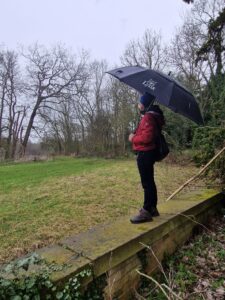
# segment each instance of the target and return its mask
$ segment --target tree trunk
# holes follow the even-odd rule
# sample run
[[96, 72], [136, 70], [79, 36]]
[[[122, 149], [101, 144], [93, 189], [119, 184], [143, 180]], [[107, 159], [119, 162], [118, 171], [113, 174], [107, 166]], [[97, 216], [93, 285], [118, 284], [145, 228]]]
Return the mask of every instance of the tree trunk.
[[20, 154], [19, 152], [20, 157], [23, 157], [25, 154], [26, 149], [27, 145], [30, 135], [33, 125], [35, 117], [37, 113], [37, 111], [41, 102], [41, 101], [39, 98], [34, 108], [30, 117], [28, 125], [26, 131], [25, 135], [21, 144]]

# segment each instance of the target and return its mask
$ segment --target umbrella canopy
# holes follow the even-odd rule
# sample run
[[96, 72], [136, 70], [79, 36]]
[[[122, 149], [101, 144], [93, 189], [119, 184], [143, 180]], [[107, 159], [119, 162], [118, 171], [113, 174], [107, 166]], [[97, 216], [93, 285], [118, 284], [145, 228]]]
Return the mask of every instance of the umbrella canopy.
[[162, 104], [169, 108], [175, 112], [179, 113], [190, 119], [198, 124], [203, 124], [203, 120], [200, 111], [199, 107], [192, 93], [183, 86], [178, 82], [169, 76], [157, 71], [138, 66], [129, 66], [115, 69], [107, 72], [108, 73], [136, 90], [142, 94], [146, 93], [146, 92], [156, 97], [157, 101]]

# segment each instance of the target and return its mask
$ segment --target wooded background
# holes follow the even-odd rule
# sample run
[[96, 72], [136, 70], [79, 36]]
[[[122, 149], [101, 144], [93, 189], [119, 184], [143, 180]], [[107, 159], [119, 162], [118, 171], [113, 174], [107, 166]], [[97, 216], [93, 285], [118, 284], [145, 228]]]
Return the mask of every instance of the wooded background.
[[[139, 95], [133, 90], [107, 75], [106, 71], [116, 66], [109, 66], [107, 61], [94, 61], [86, 50], [75, 54], [59, 43], [50, 49], [39, 44], [35, 44], [27, 48], [14, 49], [0, 48], [0, 159], [14, 159], [27, 153], [39, 154], [44, 153], [56, 154], [93, 155], [111, 157], [129, 155], [131, 147], [128, 141], [128, 136], [135, 128], [139, 120], [137, 105]], [[225, 79], [224, 72], [225, 50], [225, 15], [224, 0], [199, 0], [193, 2], [191, 13], [184, 18], [182, 26], [178, 28], [170, 43], [165, 45], [160, 34], [148, 28], [139, 39], [130, 41], [120, 59], [122, 66], [131, 65], [139, 65], [170, 73], [192, 91], [197, 99], [206, 125], [202, 128], [163, 107], [166, 118], [165, 134], [172, 149], [194, 149], [194, 158], [200, 164], [207, 162], [224, 143], [225, 133]]]

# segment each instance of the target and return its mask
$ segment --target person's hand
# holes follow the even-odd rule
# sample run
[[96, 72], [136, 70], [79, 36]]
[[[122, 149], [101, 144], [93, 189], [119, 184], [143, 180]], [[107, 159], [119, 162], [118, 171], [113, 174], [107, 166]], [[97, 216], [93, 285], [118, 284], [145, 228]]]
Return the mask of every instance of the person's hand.
[[129, 136], [129, 138], [128, 138], [131, 143], [134, 136], [134, 134], [132, 132]]

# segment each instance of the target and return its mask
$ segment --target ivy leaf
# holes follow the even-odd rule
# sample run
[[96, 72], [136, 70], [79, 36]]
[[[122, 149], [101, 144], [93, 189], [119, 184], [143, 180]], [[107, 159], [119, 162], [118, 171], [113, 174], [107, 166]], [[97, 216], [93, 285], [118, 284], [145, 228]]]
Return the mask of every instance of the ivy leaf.
[[12, 272], [13, 268], [13, 264], [9, 264], [4, 268], [4, 272], [8, 273], [11, 272]]
[[0, 281], [0, 287], [2, 288], [6, 288], [10, 286], [11, 286], [11, 282], [8, 280], [4, 280], [4, 279]]
[[31, 289], [35, 286], [36, 282], [35, 278], [30, 278], [27, 284], [27, 288], [30, 289]]
[[57, 292], [56, 297], [56, 299], [61, 300], [59, 299], [63, 299], [63, 293], [61, 292]]
[[10, 299], [13, 300], [22, 300], [22, 298], [18, 295], [14, 296]]
[[33, 299], [36, 300], [40, 300], [40, 296], [39, 295], [35, 295]]
[[48, 280], [49, 281], [45, 281], [45, 283], [44, 283], [47, 288], [51, 288], [53, 286], [52, 282]]

